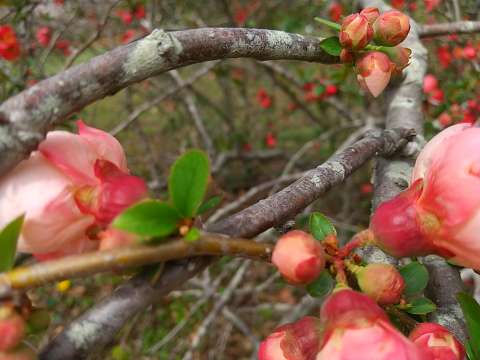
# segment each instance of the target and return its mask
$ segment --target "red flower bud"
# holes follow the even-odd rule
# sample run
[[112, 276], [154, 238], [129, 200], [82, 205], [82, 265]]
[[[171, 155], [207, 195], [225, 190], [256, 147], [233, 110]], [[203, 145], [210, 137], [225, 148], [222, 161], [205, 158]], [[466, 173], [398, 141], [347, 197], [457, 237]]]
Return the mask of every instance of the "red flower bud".
[[397, 269], [393, 266], [389, 264], [379, 264], [370, 264], [363, 268], [356, 274], [359, 286], [361, 291], [373, 299], [378, 303], [382, 305], [396, 304], [399, 303], [405, 286], [404, 280]]
[[428, 359], [439, 360], [463, 360], [465, 356], [465, 351], [463, 346], [447, 329], [440, 325], [435, 323], [420, 323], [411, 333], [409, 337], [425, 354]]
[[1, 57], [8, 61], [14, 61], [20, 57], [20, 46], [17, 39], [15, 32], [11, 26], [7, 25], [2, 25], [4, 26], [0, 26], [0, 57]]
[[434, 75], [430, 74], [426, 74], [423, 81], [423, 89], [424, 93], [428, 94], [434, 91], [434, 90], [438, 88], [438, 82], [437, 78]]
[[397, 47], [387, 48], [386, 51], [390, 59], [393, 63], [395, 66], [395, 70], [396, 72], [400, 72], [406, 67], [409, 65], [410, 57], [412, 52], [411, 49], [402, 47], [400, 46], [395, 46]]
[[389, 82], [394, 65], [386, 54], [377, 51], [373, 51], [365, 54], [357, 60], [356, 65], [357, 73], [358, 71], [357, 79], [361, 87], [366, 91], [375, 97], [376, 97], [385, 89]]
[[379, 9], [374, 7], [366, 7], [368, 8], [364, 8], [360, 13], [361, 15], [365, 16], [370, 24], [371, 24], [372, 26], [375, 21], [380, 15]]
[[352, 51], [346, 49], [342, 49], [340, 53], [340, 58], [341, 62], [346, 64], [349, 63], [353, 63], [354, 59], [354, 55]]
[[321, 328], [321, 324], [319, 319], [312, 317], [305, 317], [296, 322], [284, 325], [278, 328], [260, 344], [258, 355], [258, 360], [307, 360], [314, 359], [318, 351], [320, 342]]
[[293, 230], [282, 236], [277, 242], [273, 251], [272, 258], [272, 263], [275, 265], [286, 280], [293, 284], [303, 284], [308, 283], [316, 279], [325, 266], [325, 255], [320, 242], [316, 240], [309, 234], [299, 230]]
[[373, 24], [374, 36], [375, 41], [379, 44], [387, 46], [394, 46], [400, 44], [408, 35], [410, 28], [409, 17], [401, 12], [396, 10], [391, 10], [380, 15]]
[[373, 32], [372, 27], [366, 17], [358, 13], [347, 16], [343, 21], [341, 27], [339, 38], [342, 47], [349, 49], [358, 50], [363, 49], [371, 40], [373, 36]]
[[0, 308], [0, 351], [8, 351], [16, 347], [20, 342], [24, 336], [25, 332], [25, 322], [23, 318], [19, 315], [12, 309], [8, 307], [4, 306]]

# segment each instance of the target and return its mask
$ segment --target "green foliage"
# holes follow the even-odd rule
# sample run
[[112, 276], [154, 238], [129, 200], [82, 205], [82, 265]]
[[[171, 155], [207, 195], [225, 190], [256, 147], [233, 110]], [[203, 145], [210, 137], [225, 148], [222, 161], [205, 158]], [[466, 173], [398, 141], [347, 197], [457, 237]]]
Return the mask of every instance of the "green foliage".
[[309, 222], [309, 231], [316, 239], [320, 241], [324, 240], [326, 236], [331, 234], [336, 235], [336, 231], [335, 228], [328, 218], [319, 212], [315, 212], [310, 215]]
[[400, 273], [405, 281], [405, 288], [404, 293], [407, 297], [416, 295], [421, 293], [426, 287], [428, 283], [429, 277], [428, 272], [424, 265], [423, 265], [415, 261], [399, 269]]
[[200, 231], [198, 228], [194, 227], [192, 227], [184, 237], [184, 240], [189, 242], [193, 242], [199, 239], [200, 235]]
[[480, 349], [477, 344], [480, 344], [480, 306], [473, 297], [465, 293], [461, 293], [456, 296], [459, 302], [466, 320], [467, 327], [469, 335], [469, 341], [467, 345], [467, 349], [469, 350], [469, 360], [480, 360]]
[[0, 233], [0, 272], [4, 272], [9, 270], [13, 267], [14, 263], [15, 256], [17, 243], [18, 238], [20, 234], [24, 219], [24, 215], [21, 215], [8, 224]]
[[308, 285], [307, 285], [306, 289], [310, 296], [318, 298], [323, 298], [330, 294], [333, 289], [335, 285], [335, 281], [331, 276], [328, 271], [324, 270], [319, 276], [318, 278]]
[[209, 162], [207, 155], [203, 152], [198, 150], [192, 150], [187, 152], [177, 159], [171, 169], [168, 185], [171, 200], [174, 206], [183, 217], [194, 217], [197, 213], [200, 205], [204, 197], [207, 187], [210, 169]]
[[331, 55], [335, 56], [339, 56], [341, 52], [342, 48], [340, 44], [339, 39], [337, 36], [332, 36], [334, 37], [329, 37], [320, 42], [320, 47], [326, 52]]
[[419, 297], [412, 300], [407, 308], [405, 309], [408, 313], [416, 315], [424, 315], [432, 312], [436, 310], [436, 306], [430, 299], [423, 297]]
[[220, 204], [222, 200], [222, 197], [220, 196], [215, 196], [202, 203], [199, 208], [197, 212], [199, 215], [204, 213], [214, 208]]
[[114, 347], [111, 352], [111, 355], [114, 360], [130, 360], [131, 358], [130, 352], [125, 347], [121, 345], [118, 345]]
[[125, 211], [116, 218], [113, 223], [113, 226], [119, 229], [127, 231], [147, 237], [165, 237], [171, 235], [176, 231], [177, 225], [181, 218], [176, 210], [170, 204], [154, 200], [148, 200], [132, 206]]

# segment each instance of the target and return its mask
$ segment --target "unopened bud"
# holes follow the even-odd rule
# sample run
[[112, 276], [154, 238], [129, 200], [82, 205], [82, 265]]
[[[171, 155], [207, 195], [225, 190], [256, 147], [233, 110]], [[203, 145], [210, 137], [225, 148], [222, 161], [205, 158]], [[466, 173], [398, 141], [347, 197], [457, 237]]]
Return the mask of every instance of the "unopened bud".
[[447, 329], [440, 325], [435, 323], [420, 323], [411, 333], [409, 337], [425, 354], [428, 359], [438, 359], [461, 360], [465, 359], [465, 350], [463, 346]]
[[370, 24], [372, 25], [379, 16], [380, 14], [379, 9], [374, 7], [366, 7], [368, 8], [364, 8], [360, 13], [361, 15], [365, 16]]
[[340, 30], [339, 36], [340, 44], [345, 48], [355, 50], [360, 50], [364, 48], [371, 40], [373, 36], [373, 30], [371, 25], [366, 17], [358, 13], [347, 16], [343, 21]]
[[362, 268], [356, 274], [359, 286], [361, 291], [373, 299], [378, 303], [382, 305], [396, 304], [400, 301], [405, 285], [404, 280], [398, 270], [393, 266], [389, 264], [379, 264], [370, 264]]
[[325, 256], [323, 248], [320, 242], [316, 240], [308, 233], [298, 230], [293, 230], [282, 236], [277, 242], [273, 251], [272, 258], [272, 262], [287, 281], [293, 284], [306, 284], [316, 279], [324, 268], [325, 264]]
[[354, 55], [353, 52], [347, 49], [343, 48], [340, 53], [340, 58], [341, 62], [346, 64], [349, 63], [353, 63], [354, 59]]
[[373, 51], [365, 54], [356, 61], [357, 79], [361, 87], [375, 97], [379, 96], [389, 83], [394, 66], [387, 55], [381, 52]]
[[395, 46], [401, 43], [407, 36], [410, 30], [409, 17], [401, 12], [396, 10], [391, 10], [380, 15], [375, 21], [373, 25], [374, 35], [374, 39], [378, 44], [388, 46]]
[[386, 48], [386, 51], [391, 61], [392, 61], [395, 66], [395, 72], [400, 73], [403, 69], [409, 65], [410, 57], [412, 52], [411, 49], [402, 47], [400, 46], [390, 48]]

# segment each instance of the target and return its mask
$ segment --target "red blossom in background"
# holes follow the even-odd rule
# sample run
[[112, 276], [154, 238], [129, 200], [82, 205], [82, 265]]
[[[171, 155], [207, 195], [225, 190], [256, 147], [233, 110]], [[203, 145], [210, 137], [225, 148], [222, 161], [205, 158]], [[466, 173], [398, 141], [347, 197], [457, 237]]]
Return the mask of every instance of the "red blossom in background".
[[442, 0], [424, 0], [424, 3], [427, 11], [430, 12], [432, 11], [440, 5], [441, 1]]
[[7, 25], [2, 25], [4, 26], [0, 26], [0, 57], [2, 57], [8, 61], [14, 61], [20, 57], [20, 46], [15, 33], [11, 26]]
[[70, 43], [69, 41], [64, 39], [61, 39], [56, 42], [55, 47], [62, 52], [64, 56], [68, 56], [71, 54]]
[[247, 9], [246, 9], [242, 7], [238, 7], [234, 12], [233, 18], [236, 25], [239, 26], [243, 26], [245, 23], [248, 17], [248, 14]]
[[121, 42], [122, 44], [126, 44], [128, 43], [135, 37], [136, 31], [132, 29], [130, 29], [126, 31], [121, 35]]
[[277, 145], [277, 139], [275, 135], [273, 133], [269, 132], [268, 132], [265, 137], [265, 145], [269, 148], [275, 148]]
[[391, 2], [391, 6], [397, 9], [402, 9], [405, 5], [405, 0], [392, 0]]
[[264, 88], [260, 88], [257, 92], [256, 97], [256, 99], [259, 104], [262, 108], [266, 109], [270, 108], [272, 104], [272, 100], [270, 96]]
[[41, 46], [46, 47], [49, 45], [51, 38], [51, 30], [50, 28], [46, 26], [41, 26], [43, 27], [38, 28], [36, 32], [36, 38], [38, 42]]
[[342, 16], [344, 11], [343, 6], [339, 3], [335, 1], [333, 2], [332, 2], [328, 10], [329, 18], [333, 21], [338, 23]]
[[119, 17], [125, 25], [129, 25], [132, 23], [133, 19], [133, 15], [131, 11], [123, 9], [120, 9], [116, 11], [117, 18], [118, 17]]
[[452, 55], [448, 46], [446, 45], [442, 45], [444, 46], [439, 46], [437, 49], [437, 57], [441, 66], [444, 68], [448, 68], [450, 65], [452, 61]]
[[141, 4], [140, 4], [135, 7], [134, 14], [135, 18], [140, 19], [138, 20], [145, 18], [146, 14], [145, 7]]
[[373, 185], [370, 183], [365, 183], [361, 185], [360, 190], [361, 193], [367, 195], [367, 194], [371, 194], [373, 191]]

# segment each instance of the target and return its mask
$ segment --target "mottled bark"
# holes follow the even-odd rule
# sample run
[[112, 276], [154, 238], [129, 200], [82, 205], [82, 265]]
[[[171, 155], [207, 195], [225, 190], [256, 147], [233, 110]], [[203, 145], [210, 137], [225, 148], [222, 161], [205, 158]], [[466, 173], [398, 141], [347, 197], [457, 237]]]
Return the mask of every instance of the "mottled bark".
[[419, 36], [423, 38], [448, 35], [453, 34], [467, 34], [480, 32], [480, 21], [457, 21], [459, 22], [441, 23], [421, 26], [418, 30]]
[[34, 150], [51, 127], [62, 122], [71, 114], [91, 103], [104, 97], [115, 93], [131, 84], [172, 69], [196, 63], [219, 59], [245, 57], [261, 60], [286, 59], [330, 63], [338, 62], [338, 58], [328, 55], [318, 46], [321, 39], [273, 30], [230, 28], [202, 28], [197, 29], [169, 32], [157, 29], [147, 36], [130, 44], [122, 46], [42, 81], [5, 101], [0, 108], [0, 175], [7, 172]]
[[[89, 310], [71, 323], [41, 351], [40, 359], [56, 360], [83, 359], [114, 341], [116, 336], [126, 322], [137, 313], [157, 301], [171, 290], [180, 286], [188, 279], [206, 268], [215, 258], [195, 258], [191, 260], [167, 263], [158, 281], [152, 284], [148, 275], [139, 275], [116, 289], [113, 294], [94, 306]], [[273, 195], [236, 214], [208, 227], [208, 231], [221, 232], [239, 237], [252, 237], [274, 225], [279, 225], [296, 214], [335, 185], [344, 181], [346, 177], [376, 154], [391, 154], [403, 146], [414, 133], [409, 129], [396, 129], [383, 132], [372, 132], [351, 146], [334, 156], [324, 164], [312, 170], [299, 180]]]

